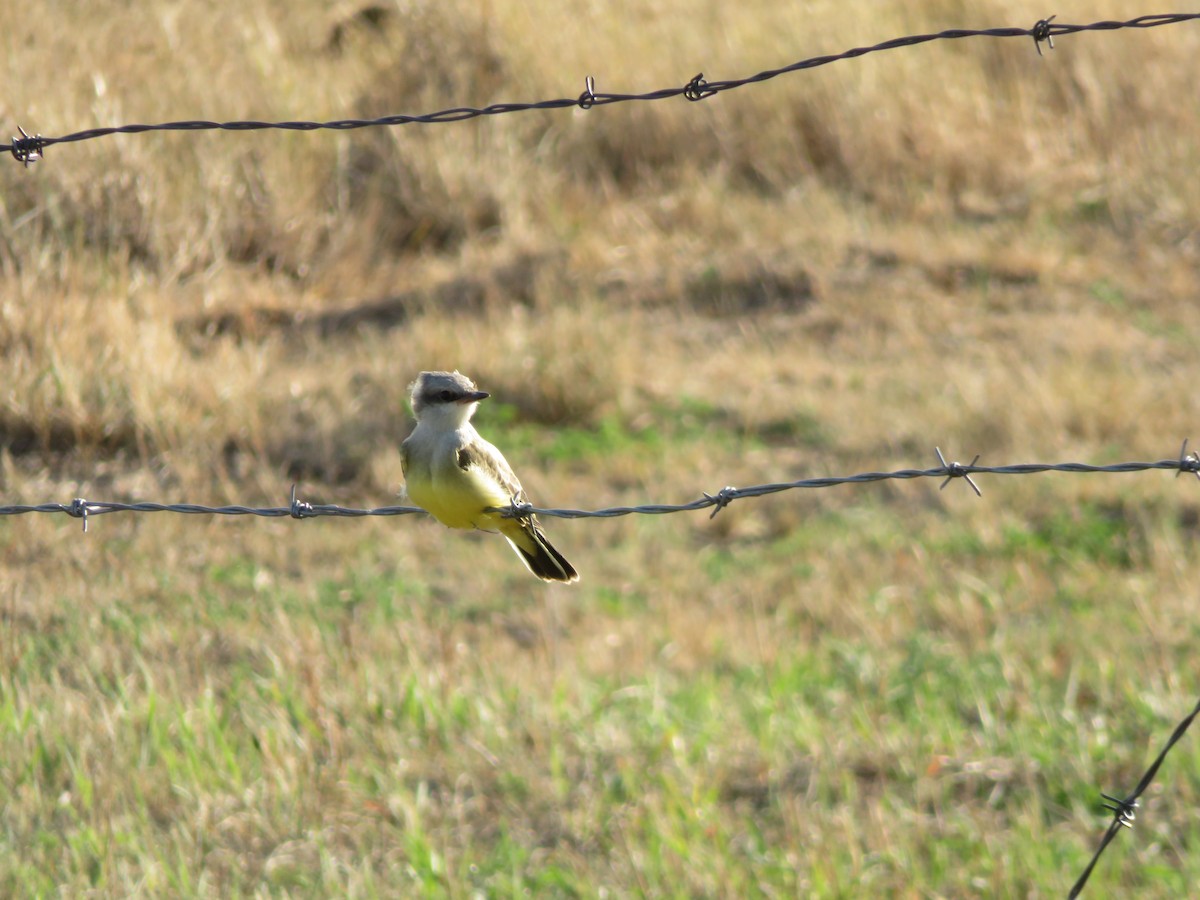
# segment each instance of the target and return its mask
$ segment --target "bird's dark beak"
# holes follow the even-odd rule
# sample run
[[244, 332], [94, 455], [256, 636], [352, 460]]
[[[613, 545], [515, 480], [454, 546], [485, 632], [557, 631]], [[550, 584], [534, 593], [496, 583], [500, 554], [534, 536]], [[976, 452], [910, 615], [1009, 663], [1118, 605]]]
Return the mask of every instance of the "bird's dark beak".
[[457, 402], [464, 403], [479, 402], [489, 397], [491, 395], [487, 392], [481, 391], [472, 391], [467, 393]]

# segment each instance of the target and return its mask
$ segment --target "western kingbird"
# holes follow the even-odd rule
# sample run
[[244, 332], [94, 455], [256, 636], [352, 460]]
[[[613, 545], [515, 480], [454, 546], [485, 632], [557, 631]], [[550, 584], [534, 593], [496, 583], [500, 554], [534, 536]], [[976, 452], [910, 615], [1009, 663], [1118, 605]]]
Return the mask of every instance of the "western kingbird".
[[416, 427], [399, 449], [408, 498], [449, 527], [502, 533], [534, 576], [547, 581], [574, 583], [579, 577], [577, 571], [549, 542], [534, 517], [510, 518], [490, 510], [528, 502], [519, 481], [499, 450], [480, 436], [470, 422], [479, 402], [489, 396], [464, 375], [456, 372], [422, 372], [410, 388]]

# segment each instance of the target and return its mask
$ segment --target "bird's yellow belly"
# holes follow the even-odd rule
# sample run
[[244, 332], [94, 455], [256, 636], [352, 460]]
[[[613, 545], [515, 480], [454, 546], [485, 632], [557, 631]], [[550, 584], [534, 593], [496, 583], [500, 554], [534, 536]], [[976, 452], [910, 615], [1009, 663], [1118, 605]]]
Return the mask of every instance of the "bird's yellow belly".
[[509, 498], [491, 493], [468, 473], [459, 470], [448, 477], [440, 477], [435, 470], [428, 479], [412, 479], [407, 486], [408, 495], [414, 502], [448, 527], [464, 529], [480, 528], [494, 530], [500, 515], [484, 512], [489, 507], [501, 507], [509, 504]]

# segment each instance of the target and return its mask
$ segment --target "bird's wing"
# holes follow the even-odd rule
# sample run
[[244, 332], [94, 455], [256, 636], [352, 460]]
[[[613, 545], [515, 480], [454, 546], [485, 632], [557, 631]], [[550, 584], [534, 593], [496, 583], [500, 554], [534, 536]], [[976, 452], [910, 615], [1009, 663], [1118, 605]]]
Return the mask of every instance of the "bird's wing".
[[400, 445], [399, 452], [402, 475], [404, 479], [404, 483], [397, 492], [397, 496], [403, 500], [410, 500], [408, 492], [408, 450], [406, 446], [407, 440]]
[[519, 480], [499, 450], [482, 438], [476, 439], [460, 447], [457, 452], [457, 465], [465, 471], [475, 468], [485, 478], [499, 486], [510, 502], [523, 503], [528, 502]]

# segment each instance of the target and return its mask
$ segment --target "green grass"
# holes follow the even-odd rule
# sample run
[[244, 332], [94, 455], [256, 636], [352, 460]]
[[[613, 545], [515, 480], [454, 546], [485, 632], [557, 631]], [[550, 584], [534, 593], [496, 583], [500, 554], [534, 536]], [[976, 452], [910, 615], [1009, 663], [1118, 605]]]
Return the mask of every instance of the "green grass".
[[[0, 682], [0, 747], [10, 812], [0, 883], [10, 892], [126, 892], [132, 870], [151, 893], [423, 894], [453, 896], [471, 888], [497, 895], [593, 896], [602, 888], [659, 895], [905, 892], [914, 884], [935, 884], [947, 894], [1059, 892], [1082, 867], [1101, 826], [1096, 791], [1128, 788], [1187, 704], [1185, 689], [1152, 695], [1108, 652], [1058, 664], [1090, 620], [1069, 606], [1049, 610], [1014, 586], [993, 603], [955, 607], [960, 571], [989, 583], [1014, 561], [1057, 582], [1059, 595], [1086, 591], [1097, 565], [1115, 582], [1137, 578], [1117, 518], [1099, 504], [1000, 531], [995, 546], [955, 540], [955, 523], [922, 519], [938, 560], [899, 600], [882, 595], [808, 602], [838, 556], [905, 555], [913, 544], [905, 518], [879, 506], [868, 531], [854, 527], [865, 511], [827, 513], [777, 540], [712, 548], [701, 555], [707, 588], [687, 599], [595, 581], [550, 621], [532, 624], [533, 645], [502, 636], [505, 621], [535, 610], [466, 596], [447, 596], [363, 559], [314, 582], [290, 581], [263, 590], [261, 559], [215, 547], [197, 590], [103, 602], [21, 632]], [[1193, 869], [1188, 855], [1129, 865], [1138, 830], [1093, 877], [1160, 894], [1185, 889]], [[1183, 747], [1163, 771], [1172, 791], [1153, 800], [1154, 819], [1187, 842], [1190, 786], [1178, 780], [1197, 753]], [[593, 652], [568, 658], [550, 649], [608, 632], [637, 648], [642, 664], [613, 667]], [[863, 632], [833, 615], [832, 603], [892, 605], [890, 614]], [[1113, 635], [1135, 624], [1112, 595], [1090, 600]], [[780, 579], [774, 597], [744, 590], [765, 567]], [[146, 556], [145, 536], [129, 533], [124, 553]], [[725, 632], [696, 627], [712, 616], [735, 624]], [[1183, 640], [1168, 652], [1182, 665], [1190, 650]]]

